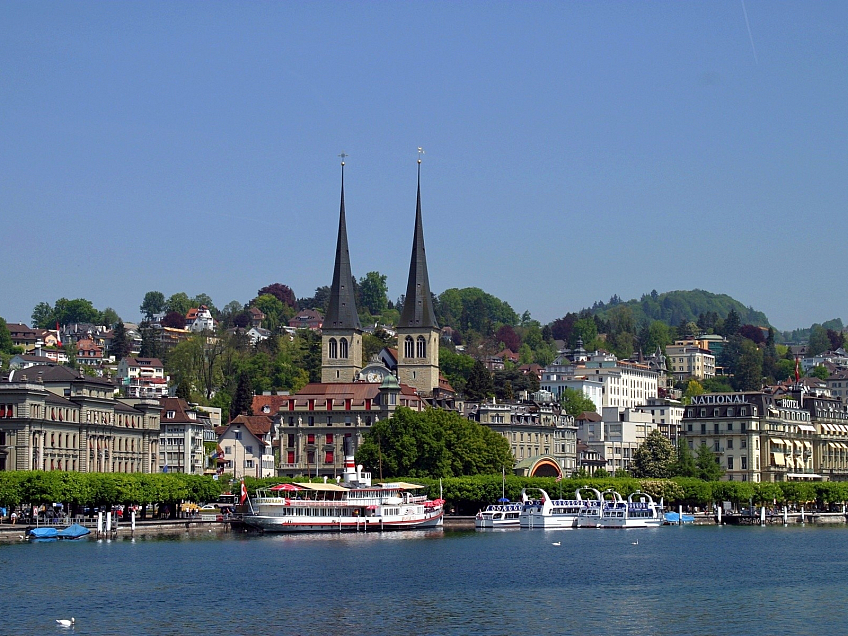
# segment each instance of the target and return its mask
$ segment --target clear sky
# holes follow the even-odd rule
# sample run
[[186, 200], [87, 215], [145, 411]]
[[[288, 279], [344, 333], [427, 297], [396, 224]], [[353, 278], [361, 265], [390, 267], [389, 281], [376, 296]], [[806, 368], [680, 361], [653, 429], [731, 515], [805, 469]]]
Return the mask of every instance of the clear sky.
[[346, 205], [352, 268], [357, 278], [374, 269], [387, 275], [392, 299], [404, 293], [414, 225], [416, 148], [423, 145], [422, 206], [432, 290], [477, 286], [546, 322], [616, 294], [626, 300], [648, 292], [698, 288], [729, 295], [766, 313], [776, 328], [789, 329], [846, 315], [844, 287], [848, 264], [839, 245], [848, 227], [848, 2], [720, 2], [136, 2], [0, 2], [0, 234], [3, 246], [0, 313], [8, 322], [28, 321], [35, 303], [82, 296], [135, 322], [145, 291], [208, 293], [219, 308], [233, 299], [245, 303], [264, 285], [281, 281], [302, 297], [331, 282], [339, 204], [339, 152], [347, 152]]

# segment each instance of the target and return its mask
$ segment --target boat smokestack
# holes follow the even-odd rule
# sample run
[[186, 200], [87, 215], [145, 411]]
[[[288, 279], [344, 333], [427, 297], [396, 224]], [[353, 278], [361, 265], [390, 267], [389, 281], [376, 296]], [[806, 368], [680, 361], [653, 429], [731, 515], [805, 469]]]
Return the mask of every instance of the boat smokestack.
[[357, 481], [357, 473], [355, 463], [354, 452], [352, 438], [348, 437], [344, 437], [343, 440], [344, 464], [344, 482], [347, 484]]

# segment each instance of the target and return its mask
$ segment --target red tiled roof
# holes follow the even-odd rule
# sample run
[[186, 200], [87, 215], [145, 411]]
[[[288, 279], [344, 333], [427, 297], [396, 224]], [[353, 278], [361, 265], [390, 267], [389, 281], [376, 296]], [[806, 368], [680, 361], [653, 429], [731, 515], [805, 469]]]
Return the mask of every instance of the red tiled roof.
[[160, 359], [156, 358], [145, 358], [127, 357], [125, 359], [128, 365], [149, 367], [162, 367], [164, 366]]
[[603, 421], [601, 417], [597, 412], [593, 412], [583, 411], [575, 420], [580, 421], [598, 422]]
[[[268, 414], [272, 415], [277, 413], [281, 407], [287, 406], [290, 396], [285, 395], [272, 395], [268, 396], [264, 395], [258, 395], [253, 397], [252, 408], [254, 414]], [[267, 413], [262, 409], [266, 406], [270, 409]]]
[[[173, 397], [164, 397], [159, 399], [162, 410], [159, 420], [163, 423], [197, 423], [197, 419], [193, 419], [188, 416], [187, 411], [193, 410], [184, 399]], [[168, 419], [167, 415], [169, 411], [174, 411], [174, 417]]]
[[250, 416], [242, 414], [233, 419], [230, 423], [230, 426], [237, 425], [241, 425], [251, 432], [255, 437], [260, 438], [271, 431], [272, 423], [271, 417], [266, 415], [256, 415]]

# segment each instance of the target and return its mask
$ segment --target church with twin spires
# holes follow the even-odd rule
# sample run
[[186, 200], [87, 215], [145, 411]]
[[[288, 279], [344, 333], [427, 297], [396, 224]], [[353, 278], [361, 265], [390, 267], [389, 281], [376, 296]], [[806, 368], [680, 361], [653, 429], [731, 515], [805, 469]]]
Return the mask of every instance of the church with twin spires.
[[[420, 396], [434, 396], [440, 389], [439, 363], [439, 328], [436, 320], [429, 283], [423, 232], [420, 179], [422, 162], [419, 158], [415, 223], [406, 295], [397, 331], [398, 342], [394, 369], [399, 383], [415, 389]], [[342, 177], [339, 225], [334, 268], [328, 311], [323, 323], [322, 338], [322, 383], [348, 383], [358, 381], [384, 381], [384, 374], [380, 374], [380, 366], [369, 365], [363, 374], [362, 331], [355, 302], [347, 237], [344, 192], [344, 161], [342, 161]], [[391, 361], [394, 351], [390, 351], [382, 357]]]
[[425, 253], [420, 195], [420, 164], [419, 160], [416, 214], [406, 298], [398, 328], [398, 350], [384, 348], [377, 361], [363, 361], [362, 344], [362, 329], [356, 308], [347, 238], [344, 192], [344, 162], [342, 162], [342, 182], [338, 237], [329, 306], [322, 328], [322, 381], [308, 384], [294, 395], [254, 396], [253, 407], [255, 413], [277, 414], [279, 454], [278, 475], [338, 476], [343, 467], [343, 439], [352, 438], [356, 447], [372, 425], [391, 416], [399, 406], [421, 412], [430, 406], [455, 408], [453, 388], [439, 375], [439, 331], [431, 297]]

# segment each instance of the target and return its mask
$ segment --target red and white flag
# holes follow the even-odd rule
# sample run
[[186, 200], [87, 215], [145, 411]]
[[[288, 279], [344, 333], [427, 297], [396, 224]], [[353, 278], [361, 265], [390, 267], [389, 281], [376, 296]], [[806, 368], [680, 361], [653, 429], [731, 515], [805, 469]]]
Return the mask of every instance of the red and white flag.
[[240, 499], [240, 504], [243, 504], [247, 498], [247, 492], [245, 484], [243, 480], [242, 480], [241, 484]]
[[57, 346], [60, 347], [62, 346], [60, 333], [60, 329], [58, 321], [56, 322], [57, 342]]
[[796, 383], [800, 380], [799, 363], [799, 358], [800, 357], [796, 356], [795, 363], [795, 379]]

